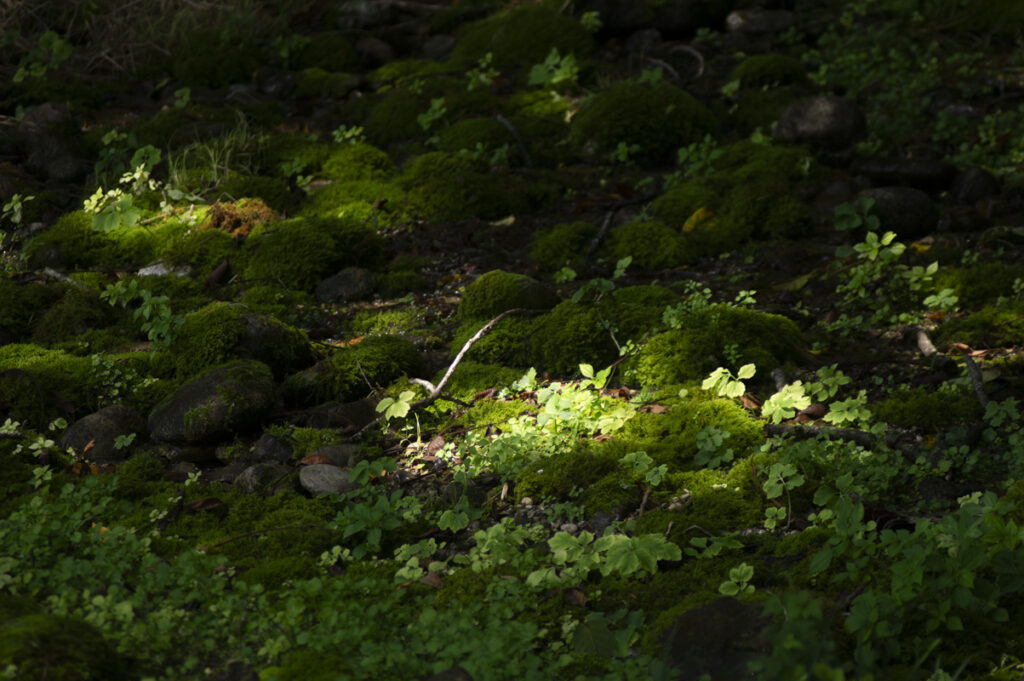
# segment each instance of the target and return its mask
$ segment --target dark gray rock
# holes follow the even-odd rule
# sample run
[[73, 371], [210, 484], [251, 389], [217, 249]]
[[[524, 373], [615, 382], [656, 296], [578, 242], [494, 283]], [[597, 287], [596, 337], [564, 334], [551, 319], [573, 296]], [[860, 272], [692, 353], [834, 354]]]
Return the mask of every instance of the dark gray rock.
[[341, 494], [356, 489], [358, 486], [350, 481], [348, 472], [336, 466], [328, 464], [315, 464], [302, 467], [299, 472], [299, 483], [304, 490], [313, 496], [321, 496], [331, 494]]
[[924, 159], [900, 159], [858, 158], [853, 161], [850, 168], [852, 172], [866, 176], [876, 183], [886, 185], [904, 185], [931, 192], [938, 192], [947, 189], [956, 174], [956, 167], [948, 162]]
[[737, 10], [730, 13], [725, 19], [726, 31], [735, 32], [750, 33], [754, 34], [783, 32], [795, 24], [795, 16], [793, 12], [782, 10], [770, 10], [755, 8], [756, 9]]
[[345, 432], [354, 432], [359, 430], [376, 419], [375, 403], [367, 399], [344, 403], [327, 403], [298, 412], [292, 414], [288, 420], [292, 424], [304, 427], [319, 428], [338, 428]]
[[129, 448], [115, 449], [116, 437], [134, 434], [143, 434], [146, 430], [146, 422], [138, 412], [130, 407], [121, 405], [111, 405], [78, 420], [67, 429], [61, 438], [60, 443], [63, 449], [70, 448], [87, 459], [97, 463], [116, 462], [126, 460]]
[[378, 38], [370, 36], [364, 36], [357, 41], [355, 45], [355, 49], [360, 56], [369, 63], [375, 65], [379, 65], [387, 63], [394, 60], [396, 54], [394, 49], [386, 42]]
[[293, 452], [293, 447], [287, 441], [283, 439], [265, 432], [256, 442], [253, 447], [251, 458], [255, 463], [286, 463], [291, 459]]
[[282, 464], [270, 463], [259, 463], [246, 468], [234, 479], [234, 485], [245, 493], [253, 494], [262, 493], [272, 493], [292, 487], [292, 483], [288, 478], [294, 472], [293, 468]]
[[431, 36], [424, 42], [422, 50], [422, 56], [427, 59], [431, 59], [441, 61], [447, 58], [456, 44], [457, 40], [454, 36], [445, 34]]
[[871, 198], [876, 201], [871, 212], [878, 217], [882, 231], [894, 231], [900, 239], [914, 239], [926, 236], [935, 231], [939, 218], [938, 208], [929, 196], [920, 190], [909, 187], [894, 186], [869, 189], [861, 192], [860, 196]]
[[343, 468], [349, 468], [353, 466], [355, 462], [355, 457], [361, 449], [358, 445], [342, 443], [322, 446], [311, 452], [308, 456], [314, 456], [318, 455], [323, 456], [330, 460], [331, 464]]
[[346, 267], [330, 277], [320, 282], [316, 288], [316, 297], [320, 302], [331, 303], [344, 303], [362, 300], [372, 294], [374, 289], [373, 275], [370, 271], [359, 267]]
[[988, 171], [978, 167], [970, 167], [960, 172], [953, 180], [950, 190], [950, 196], [956, 202], [962, 204], [973, 204], [980, 200], [998, 195], [1000, 191], [1000, 185], [997, 179]]
[[391, 0], [346, 0], [337, 8], [338, 26], [343, 29], [367, 29], [384, 25], [392, 22], [396, 19], [399, 9]]
[[259, 91], [268, 96], [277, 99], [288, 99], [294, 95], [297, 85], [293, 76], [288, 72], [272, 70], [262, 70], [256, 73], [256, 83]]
[[643, 55], [649, 53], [662, 43], [662, 39], [661, 32], [657, 29], [651, 28], [636, 31], [629, 36], [625, 43], [626, 50], [631, 53]]
[[768, 621], [761, 614], [761, 605], [743, 604], [731, 597], [722, 597], [700, 608], [679, 614], [663, 638], [664, 655], [670, 665], [682, 671], [682, 678], [696, 679], [705, 674], [716, 681], [736, 681], [757, 678], [746, 670], [748, 662], [768, 650], [761, 634]]
[[459, 665], [428, 676], [421, 677], [421, 681], [474, 681], [472, 675]]
[[839, 149], [851, 145], [864, 133], [866, 126], [864, 114], [853, 100], [832, 96], [817, 96], [796, 102], [788, 107], [780, 117], [774, 133], [775, 137], [790, 143], [804, 143], [831, 149]]
[[228, 439], [235, 434], [255, 428], [275, 405], [275, 385], [269, 368], [260, 362], [249, 360], [241, 360], [216, 367], [189, 381], [153, 409], [149, 416], [148, 423], [151, 438], [159, 441], [185, 445], [210, 444]]

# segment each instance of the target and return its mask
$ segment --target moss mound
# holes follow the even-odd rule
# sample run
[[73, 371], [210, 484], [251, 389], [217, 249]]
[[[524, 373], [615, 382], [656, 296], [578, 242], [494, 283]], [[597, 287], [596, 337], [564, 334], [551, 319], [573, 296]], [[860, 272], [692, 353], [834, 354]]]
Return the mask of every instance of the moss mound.
[[254, 313], [242, 304], [215, 302], [196, 312], [189, 314], [170, 347], [179, 376], [193, 376], [204, 369], [237, 358], [256, 359], [270, 367], [277, 378], [310, 365], [314, 360], [311, 346], [303, 334], [272, 317]]
[[1000, 296], [1010, 297], [1013, 293], [1015, 280], [1020, 279], [1024, 282], [1024, 266], [999, 262], [977, 264], [961, 268], [941, 266], [935, 277], [935, 288], [938, 292], [945, 288], [952, 288], [958, 299], [958, 304], [963, 308], [976, 308], [995, 303]]
[[0, 328], [11, 338], [19, 340], [28, 335], [32, 327], [44, 311], [62, 297], [62, 287], [33, 283], [20, 283], [0, 279]]
[[115, 649], [96, 628], [82, 620], [40, 613], [26, 615], [0, 622], [0, 666], [14, 665], [20, 679], [50, 679], [54, 681], [115, 681], [135, 678], [128, 661], [117, 654]]
[[645, 269], [663, 269], [685, 264], [691, 259], [683, 237], [680, 232], [674, 230], [661, 221], [636, 221], [623, 225], [612, 230], [607, 244], [603, 250], [612, 260], [618, 260], [628, 256], [632, 257], [632, 264]]
[[552, 48], [558, 49], [560, 55], [573, 54], [579, 59], [589, 56], [594, 50], [593, 37], [578, 21], [547, 7], [535, 6], [522, 6], [500, 12], [466, 26], [460, 31], [459, 38], [449, 62], [458, 68], [471, 66], [489, 52], [493, 55], [493, 65], [497, 68], [529, 67], [537, 63], [542, 63]]
[[0, 408], [13, 419], [27, 423], [42, 430], [53, 417], [71, 415], [82, 410], [98, 406], [93, 374], [93, 365], [90, 358], [74, 356], [60, 350], [48, 350], [31, 344], [9, 344], [0, 347]]
[[701, 139], [707, 134], [716, 132], [716, 122], [708, 109], [688, 93], [673, 85], [663, 82], [652, 84], [627, 81], [615, 84], [598, 93], [585, 103], [572, 121], [569, 140], [578, 149], [589, 155], [605, 156], [615, 150], [621, 142], [637, 149], [630, 157], [642, 161], [658, 162], [673, 159], [677, 149]]
[[468, 285], [459, 303], [458, 316], [464, 320], [488, 320], [507, 310], [516, 308], [533, 309], [550, 309], [558, 303], [558, 298], [552, 291], [542, 284], [527, 276], [498, 270], [494, 270], [482, 275]]
[[467, 155], [438, 152], [430, 152], [417, 157], [407, 164], [397, 182], [407, 192], [408, 208], [411, 214], [421, 219], [429, 221], [475, 217], [493, 219], [527, 208], [529, 203], [517, 189], [518, 182], [509, 174], [490, 173], [485, 161], [474, 159]]
[[397, 171], [389, 156], [384, 152], [374, 146], [362, 143], [347, 145], [331, 154], [322, 166], [322, 173], [324, 177], [335, 182], [347, 182], [357, 180], [386, 180], [394, 175]]
[[27, 243], [24, 251], [31, 267], [41, 269], [47, 267], [62, 269], [123, 269], [152, 259], [156, 253], [158, 242], [155, 233], [142, 227], [128, 228], [119, 228], [107, 233], [98, 232], [92, 228], [92, 214], [82, 211], [74, 211], [61, 217], [50, 227]]
[[493, 151], [505, 145], [511, 149], [515, 146], [515, 141], [508, 129], [494, 118], [469, 118], [455, 123], [441, 131], [439, 135], [439, 147], [441, 151], [456, 152], [463, 150], [473, 152], [479, 149], [483, 152]]
[[531, 364], [554, 375], [567, 376], [577, 375], [579, 363], [588, 363], [596, 367], [608, 366], [618, 355], [618, 351], [605, 325], [606, 321], [601, 311], [588, 304], [563, 301], [548, 313], [537, 319], [529, 339]]
[[232, 174], [229, 178], [219, 184], [215, 192], [216, 198], [225, 197], [235, 200], [248, 197], [253, 198], [258, 198], [271, 208], [280, 213], [292, 213], [298, 205], [298, 201], [282, 178], [253, 175]]
[[395, 185], [377, 180], [355, 180], [328, 185], [311, 193], [303, 203], [300, 213], [303, 217], [343, 218], [368, 226], [391, 226], [405, 220], [405, 193]]
[[758, 88], [777, 85], [785, 85], [802, 82], [806, 77], [805, 68], [800, 60], [789, 56], [772, 54], [750, 56], [735, 67], [729, 76], [729, 80], [739, 80], [742, 88]]
[[535, 234], [529, 256], [542, 267], [553, 271], [564, 266], [577, 267], [582, 263], [584, 254], [591, 240], [597, 235], [598, 228], [589, 222], [578, 221], [571, 223], [561, 223], [541, 232]]
[[943, 346], [953, 343], [963, 343], [972, 347], [1004, 347], [1017, 345], [1024, 336], [1024, 302], [1016, 302], [1001, 308], [989, 306], [963, 317], [951, 319], [940, 326], [935, 335], [936, 342]]
[[413, 343], [397, 336], [367, 336], [355, 345], [337, 350], [326, 360], [309, 369], [289, 376], [282, 385], [282, 395], [288, 404], [307, 405], [333, 401], [346, 402], [362, 398], [374, 388], [387, 385], [404, 375], [416, 376], [423, 368], [423, 360], [419, 351]]
[[318, 282], [346, 266], [355, 265], [372, 268], [380, 266], [386, 260], [386, 242], [370, 228], [350, 219], [332, 218], [298, 218], [274, 224], [271, 228], [258, 229], [245, 243], [244, 250], [248, 262], [242, 276], [251, 282], [276, 283], [288, 289], [311, 291]]
[[953, 424], [965, 425], [976, 421], [982, 416], [982, 410], [975, 397], [966, 389], [961, 389], [955, 392], [942, 391], [938, 392], [922, 388], [897, 390], [884, 400], [871, 406], [871, 410], [876, 417], [882, 421], [904, 427], [914, 427], [936, 430], [944, 429]]
[[638, 384], [646, 386], [667, 385], [702, 379], [718, 366], [728, 365], [723, 351], [726, 344], [734, 345], [739, 357], [737, 364], [755, 363], [761, 377], [786, 361], [798, 359], [803, 343], [800, 332], [793, 322], [781, 316], [721, 304], [685, 314], [680, 321], [680, 328], [655, 335], [636, 357], [627, 362], [627, 367]]

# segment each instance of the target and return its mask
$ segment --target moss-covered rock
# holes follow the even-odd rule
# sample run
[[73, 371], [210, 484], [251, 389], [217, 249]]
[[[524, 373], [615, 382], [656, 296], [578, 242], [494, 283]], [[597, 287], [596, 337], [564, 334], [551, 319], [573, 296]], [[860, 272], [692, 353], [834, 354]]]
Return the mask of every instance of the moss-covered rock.
[[598, 228], [592, 224], [581, 220], [571, 223], [559, 223], [548, 229], [535, 234], [529, 256], [542, 267], [552, 270], [556, 270], [564, 266], [577, 267], [583, 262], [583, 257], [590, 243], [597, 234]]
[[936, 341], [941, 347], [953, 343], [962, 343], [972, 347], [1003, 347], [1017, 345], [1024, 336], [1024, 302], [1014, 302], [1000, 308], [988, 306], [962, 317], [950, 319], [941, 325], [934, 335]]
[[360, 81], [358, 76], [350, 73], [342, 72], [333, 72], [317, 67], [309, 67], [298, 72], [295, 77], [296, 88], [295, 93], [298, 99], [316, 99], [320, 100], [329, 99], [342, 99], [359, 85]]
[[220, 263], [227, 259], [233, 260], [237, 263], [237, 255], [239, 251], [239, 243], [226, 232], [208, 229], [194, 229], [166, 243], [160, 257], [173, 267], [188, 267], [191, 276], [202, 279], [209, 275]]
[[64, 287], [42, 284], [37, 282], [21, 283], [8, 280], [0, 280], [0, 328], [9, 340], [20, 340], [26, 337], [43, 312], [61, 298], [64, 291]]
[[325, 360], [306, 370], [289, 376], [282, 385], [282, 395], [288, 404], [309, 405], [331, 401], [346, 402], [362, 398], [375, 387], [387, 385], [403, 375], [417, 376], [423, 367], [422, 355], [413, 343], [397, 336], [367, 336], [355, 345], [336, 350]]
[[391, 227], [406, 220], [405, 200], [406, 193], [394, 184], [377, 180], [353, 180], [328, 185], [310, 193], [302, 205], [300, 215], [305, 217], [340, 218], [368, 226], [376, 226]]
[[[528, 368], [531, 362], [530, 341], [535, 330], [535, 323], [533, 319], [517, 316], [512, 316], [504, 319], [497, 324], [473, 345], [466, 356], [476, 362], [491, 365], [501, 365], [520, 368]], [[459, 327], [449, 347], [452, 354], [458, 353], [464, 345], [486, 322], [482, 320], [467, 320]]]
[[[521, 378], [523, 372], [506, 366], [484, 364], [470, 360], [463, 360], [454, 371], [446, 387], [448, 392], [461, 399], [468, 399], [477, 393], [487, 389], [507, 387]], [[443, 369], [435, 377], [435, 383], [440, 380], [447, 369]]]
[[416, 118], [430, 107], [430, 102], [404, 88], [398, 88], [374, 96], [367, 104], [368, 108], [363, 119], [363, 125], [369, 138], [375, 143], [383, 146], [423, 135], [424, 131]]
[[688, 93], [666, 82], [650, 84], [626, 81], [612, 85], [589, 99], [572, 120], [569, 141], [587, 156], [603, 157], [612, 152], [622, 143], [637, 147], [631, 158], [642, 161], [663, 161], [674, 158], [676, 150], [715, 132], [716, 124], [714, 118], [708, 109]]
[[82, 339], [88, 331], [103, 329], [121, 320], [116, 310], [100, 298], [98, 291], [90, 288], [74, 286], [68, 286], [62, 299], [44, 312], [36, 324], [31, 338], [34, 343], [46, 345], [73, 339]]
[[600, 447], [582, 444], [571, 451], [554, 455], [519, 473], [515, 480], [515, 494], [517, 502], [527, 496], [535, 503], [542, 503], [549, 499], [563, 501], [571, 499], [574, 491], [586, 490], [588, 486], [597, 482], [609, 474], [624, 472], [619, 465], [616, 453]]
[[686, 264], [690, 259], [681, 234], [661, 221], [634, 221], [613, 229], [603, 250], [611, 259], [616, 260], [632, 256], [631, 264], [644, 269], [664, 269]]
[[620, 343], [630, 340], [638, 340], [654, 328], [661, 326], [663, 311], [669, 306], [679, 302], [679, 296], [669, 289], [655, 285], [643, 285], [620, 288], [613, 290], [610, 295], [603, 297], [600, 302], [605, 318], [610, 320], [615, 330], [616, 336]]
[[651, 204], [651, 213], [671, 226], [680, 228], [684, 233], [687, 252], [697, 256], [707, 256], [734, 249], [749, 237], [772, 238], [800, 236], [810, 228], [810, 215], [806, 206], [794, 197], [794, 193], [807, 178], [813, 167], [813, 161], [804, 148], [760, 144], [744, 141], [727, 147], [714, 166], [714, 173], [708, 178], [674, 183]]
[[456, 152], [463, 150], [473, 152], [478, 149], [491, 152], [503, 146], [508, 146], [510, 155], [517, 153], [515, 149], [515, 141], [510, 131], [503, 125], [493, 118], [467, 118], [451, 125], [440, 131], [438, 146], [441, 151]]
[[[98, 232], [92, 228], [92, 215], [84, 211], [74, 211], [63, 216], [50, 227], [26, 243], [25, 252], [31, 267], [42, 269], [46, 267], [69, 270], [78, 269], [121, 269], [142, 264], [153, 259], [158, 248], [160, 239], [167, 236], [164, 230], [147, 229], [143, 227], [119, 228], [107, 233]], [[171, 225], [173, 231], [184, 231], [175, 225]]]
[[9, 344], [0, 347], [0, 405], [12, 419], [27, 423], [38, 429], [43, 429], [51, 419], [60, 416], [68, 417], [96, 405], [93, 390], [93, 366], [89, 357], [78, 357], [59, 350], [48, 350], [31, 344]]
[[519, 181], [510, 174], [491, 172], [484, 160], [476, 160], [467, 155], [438, 152], [429, 152], [415, 158], [407, 164], [398, 180], [398, 184], [407, 191], [408, 210], [416, 217], [429, 221], [475, 217], [493, 219], [526, 209], [530, 203], [522, 194]]
[[877, 419], [895, 425], [908, 428], [913, 427], [935, 430], [945, 429], [954, 424], [966, 425], [977, 421], [982, 415], [982, 410], [975, 397], [967, 388], [954, 391], [935, 391], [922, 388], [896, 390], [884, 400], [869, 407]]
[[187, 86], [223, 87], [235, 83], [250, 83], [254, 71], [259, 67], [259, 52], [256, 45], [237, 33], [233, 35], [216, 28], [200, 28], [185, 36], [177, 47], [172, 64], [172, 70], [177, 81]]
[[1016, 280], [1024, 281], [1024, 266], [1015, 264], [999, 262], [977, 263], [967, 267], [940, 267], [935, 277], [935, 288], [937, 292], [950, 287], [958, 298], [958, 305], [963, 308], [976, 308], [996, 302], [999, 297], [1012, 297]]
[[611, 363], [618, 355], [618, 351], [605, 325], [605, 319], [599, 310], [588, 304], [563, 301], [548, 313], [537, 319], [529, 339], [531, 364], [554, 375], [568, 376], [577, 375], [579, 363], [588, 363], [596, 367], [602, 367]]
[[498, 270], [493, 270], [482, 275], [467, 286], [459, 304], [458, 315], [464, 320], [488, 320], [505, 311], [516, 308], [533, 309], [550, 309], [558, 303], [558, 298], [550, 289], [539, 282], [527, 276]]
[[729, 80], [739, 80], [741, 88], [760, 88], [765, 86], [786, 85], [803, 81], [806, 77], [805, 69], [801, 60], [786, 55], [770, 54], [763, 54], [749, 57], [736, 66], [730, 74]]
[[303, 334], [272, 317], [257, 314], [240, 304], [217, 302], [187, 316], [170, 347], [179, 376], [192, 376], [208, 367], [238, 358], [256, 359], [270, 367], [278, 378], [308, 366], [314, 362], [313, 350]]
[[346, 266], [377, 267], [386, 260], [385, 242], [374, 230], [353, 220], [337, 218], [298, 218], [277, 223], [270, 229], [256, 230], [245, 243], [244, 249], [248, 262], [242, 276], [252, 283], [276, 283], [291, 289], [309, 291], [320, 281]]
[[386, 153], [369, 144], [358, 143], [344, 146], [331, 154], [329, 158], [323, 163], [322, 173], [325, 178], [338, 183], [360, 180], [384, 181], [396, 174], [397, 170], [394, 164]]
[[493, 65], [497, 68], [529, 67], [537, 63], [542, 63], [553, 47], [562, 55], [573, 54], [578, 60], [589, 56], [595, 50], [592, 35], [576, 20], [547, 7], [525, 5], [500, 12], [465, 26], [459, 33], [459, 39], [449, 60], [457, 68], [469, 67], [490, 52], [493, 56]]
[[639, 385], [666, 385], [701, 379], [717, 367], [728, 364], [723, 351], [726, 345], [734, 345], [739, 358], [738, 364], [755, 363], [760, 377], [789, 360], [799, 360], [803, 342], [799, 329], [792, 321], [780, 316], [721, 304], [685, 314], [680, 321], [680, 328], [658, 334], [647, 343], [637, 356], [627, 362], [627, 369]]
[[35, 613], [0, 621], [0, 666], [15, 668], [18, 678], [60, 681], [115, 681], [135, 678], [131, 663], [116, 652], [115, 647], [105, 639], [100, 631], [83, 620], [42, 613]]

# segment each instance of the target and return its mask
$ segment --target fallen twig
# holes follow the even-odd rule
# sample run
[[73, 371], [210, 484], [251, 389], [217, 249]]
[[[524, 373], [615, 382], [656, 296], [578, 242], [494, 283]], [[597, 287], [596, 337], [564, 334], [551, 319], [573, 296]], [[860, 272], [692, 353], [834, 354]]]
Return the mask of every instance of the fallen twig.
[[966, 351], [963, 356], [977, 400], [983, 409], [987, 409], [988, 397], [984, 390], [983, 381], [983, 377], [979, 367]]

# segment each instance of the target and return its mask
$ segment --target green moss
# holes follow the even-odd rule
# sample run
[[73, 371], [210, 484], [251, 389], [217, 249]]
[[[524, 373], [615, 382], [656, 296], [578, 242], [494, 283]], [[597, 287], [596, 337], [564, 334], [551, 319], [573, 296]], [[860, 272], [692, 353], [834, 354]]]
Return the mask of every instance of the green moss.
[[99, 630], [82, 620], [40, 613], [28, 615], [0, 622], [0, 664], [5, 668], [12, 665], [21, 679], [48, 679], [54, 681], [92, 681], [130, 679], [135, 677], [128, 661], [117, 654], [114, 646], [105, 639]]
[[441, 151], [454, 152], [461, 150], [475, 151], [479, 145], [482, 149], [493, 151], [504, 145], [508, 146], [511, 154], [515, 153], [515, 141], [508, 129], [494, 118], [468, 118], [451, 125], [439, 132], [439, 140], [438, 147]]
[[363, 124], [368, 136], [374, 143], [384, 146], [403, 140], [422, 136], [424, 132], [417, 119], [418, 115], [428, 110], [430, 106], [430, 102], [404, 88], [399, 88], [376, 95], [368, 103], [368, 107]]
[[251, 175], [232, 174], [229, 178], [219, 184], [216, 190], [216, 198], [223, 196], [232, 200], [236, 200], [247, 197], [260, 199], [268, 206], [280, 213], [293, 213], [299, 203], [285, 182], [282, 178]]
[[159, 487], [163, 485], [164, 463], [157, 455], [151, 452], [145, 451], [135, 455], [117, 469], [117, 479], [116, 492], [119, 497], [132, 501], [138, 501], [157, 492]]
[[568, 147], [565, 143], [569, 132], [568, 120], [570, 113], [567, 100], [547, 90], [530, 90], [515, 93], [499, 102], [509, 120], [526, 143], [534, 166], [554, 166], [561, 162], [569, 161]]
[[418, 376], [423, 366], [423, 360], [419, 351], [412, 342], [396, 336], [367, 336], [355, 345], [338, 349], [329, 356], [325, 363], [288, 377], [282, 385], [282, 394], [287, 402], [294, 404], [314, 404], [332, 401], [346, 402], [362, 398], [369, 392], [372, 386], [387, 385], [403, 375]]
[[689, 259], [682, 234], [660, 221], [634, 221], [613, 229], [603, 251], [612, 259], [617, 261], [628, 256], [632, 258], [632, 265], [645, 269], [663, 269], [686, 264]]
[[[750, 493], [745, 489], [729, 483], [726, 472], [703, 469], [684, 473], [673, 478], [676, 496], [684, 500], [683, 508], [677, 511], [658, 511], [656, 516], [645, 521], [643, 527], [646, 532], [665, 531], [668, 522], [672, 522], [674, 527], [667, 537], [682, 547], [688, 546], [690, 539], [696, 536], [718, 536], [761, 525], [764, 519], [764, 506], [763, 495]], [[665, 523], [665, 527], [658, 528], [661, 523]]]
[[318, 282], [346, 266], [355, 265], [372, 268], [382, 263], [385, 257], [385, 241], [370, 228], [352, 220], [336, 218], [299, 218], [276, 223], [271, 228], [254, 230], [243, 246], [248, 260], [242, 276], [253, 283], [277, 283], [286, 288], [303, 291], [312, 290]]
[[295, 94], [298, 99], [334, 99], [338, 100], [342, 99], [359, 85], [359, 77], [350, 73], [340, 72], [331, 72], [318, 67], [309, 67], [298, 72], [295, 77], [296, 87]]
[[784, 85], [802, 82], [806, 77], [805, 70], [801, 60], [788, 56], [775, 54], [764, 54], [749, 57], [736, 66], [729, 76], [729, 80], [739, 80], [742, 88], [760, 88], [765, 86]]
[[679, 296], [669, 289], [655, 285], [640, 285], [616, 289], [600, 301], [605, 311], [605, 317], [614, 321], [617, 336], [620, 342], [630, 339], [638, 339], [650, 330], [661, 325], [663, 312], [666, 307], [679, 302]]
[[271, 136], [266, 149], [266, 161], [270, 168], [274, 169], [284, 177], [293, 173], [292, 166], [293, 162], [297, 162], [305, 174], [318, 172], [336, 149], [334, 145], [324, 142], [317, 141], [315, 136], [291, 134], [282, 134]]
[[599, 447], [594, 447], [587, 443], [582, 444], [569, 452], [555, 454], [518, 474], [515, 480], [515, 497], [518, 502], [525, 497], [531, 498], [535, 504], [548, 500], [565, 501], [572, 499], [574, 494], [596, 483], [606, 476], [614, 473], [623, 474], [616, 454]]
[[322, 170], [324, 177], [335, 182], [348, 182], [358, 180], [386, 180], [396, 174], [397, 170], [394, 164], [386, 153], [371, 145], [359, 143], [344, 146], [330, 155], [324, 164]]
[[942, 324], [933, 336], [939, 345], [944, 346], [954, 343], [962, 343], [972, 347], [1001, 347], [1017, 345], [1024, 336], [1024, 302], [1014, 302], [999, 308], [989, 306], [965, 316], [951, 319]]
[[26, 243], [25, 252], [31, 267], [41, 269], [47, 267], [62, 269], [124, 269], [147, 262], [154, 257], [158, 242], [155, 234], [143, 227], [121, 228], [105, 234], [92, 229], [92, 215], [83, 211], [74, 211], [63, 216], [49, 228]]
[[721, 215], [720, 220], [738, 233], [773, 238], [793, 238], [807, 234], [811, 226], [811, 218], [809, 210], [805, 204], [787, 193], [789, 189], [784, 182], [776, 180], [763, 180], [758, 182], [750, 182], [741, 189], [731, 192], [725, 208]]
[[398, 180], [399, 185], [407, 191], [408, 209], [412, 215], [428, 221], [472, 218], [493, 219], [511, 214], [527, 208], [530, 203], [523, 197], [519, 181], [507, 174], [489, 172], [486, 162], [463, 155], [440, 152], [430, 152], [417, 157], [407, 164]]
[[968, 267], [940, 267], [935, 277], [935, 290], [940, 291], [945, 288], [951, 288], [958, 299], [958, 303], [961, 308], [976, 308], [995, 303], [1000, 296], [1007, 297], [1013, 296], [1014, 284], [1017, 279], [1024, 281], [1024, 266], [1020, 265], [1000, 262], [977, 263]]
[[402, 82], [422, 76], [427, 76], [448, 71], [450, 67], [437, 61], [428, 59], [406, 59], [390, 61], [367, 74], [368, 80], [374, 83], [389, 85], [396, 85]]
[[[477, 393], [492, 388], [500, 388], [509, 386], [522, 376], [522, 371], [499, 365], [489, 365], [469, 360], [463, 360], [455, 370], [447, 385], [447, 391], [457, 398], [468, 399]], [[440, 380], [445, 370], [441, 370], [435, 377], [435, 383]]]
[[87, 331], [103, 329], [119, 321], [124, 321], [117, 311], [106, 302], [100, 299], [98, 291], [91, 289], [68, 286], [62, 299], [44, 313], [36, 324], [31, 338], [34, 343], [48, 345], [63, 341], [81, 338]]
[[12, 419], [24, 422], [41, 430], [54, 418], [61, 416], [67, 417], [79, 410], [84, 410], [94, 405], [92, 361], [86, 357], [76, 357], [59, 350], [47, 350], [36, 345], [22, 344], [9, 344], [0, 347], [0, 406], [6, 406], [6, 412]]
[[[505, 365], [510, 367], [525, 368], [531, 364], [529, 344], [535, 329], [535, 323], [533, 319], [520, 316], [511, 316], [504, 319], [493, 327], [471, 347], [466, 357], [481, 364]], [[450, 344], [450, 351], [454, 354], [460, 351], [463, 346], [486, 322], [481, 320], [468, 320], [460, 326]]]
[[380, 274], [376, 281], [375, 289], [385, 296], [402, 296], [417, 292], [423, 292], [429, 290], [433, 287], [433, 281], [419, 272], [408, 270], [399, 270]]
[[255, 45], [237, 32], [228, 33], [217, 28], [200, 28], [185, 36], [177, 47], [172, 65], [172, 71], [177, 82], [187, 86], [200, 86], [217, 88], [236, 83], [249, 83], [253, 73], [259, 66], [259, 55]]
[[225, 232], [215, 229], [194, 229], [167, 243], [161, 256], [166, 262], [175, 267], [188, 267], [192, 276], [205, 279], [224, 259], [234, 259], [238, 251], [238, 242]]
[[914, 427], [935, 430], [945, 429], [954, 424], [966, 425], [976, 422], [984, 412], [969, 389], [963, 388], [953, 391], [937, 391], [921, 388], [896, 390], [884, 400], [870, 406], [872, 413], [879, 420], [902, 427]]
[[332, 32], [324, 32], [308, 36], [304, 36], [308, 42], [294, 50], [294, 53], [289, 55], [289, 65], [295, 68], [302, 69], [316, 67], [329, 71], [340, 72], [354, 69], [359, 66], [359, 56], [351, 42], [345, 36]]
[[590, 56], [594, 49], [593, 38], [582, 26], [578, 20], [562, 14], [550, 8], [535, 6], [523, 6], [506, 10], [467, 25], [459, 34], [459, 39], [449, 60], [457, 69], [473, 65], [489, 51], [493, 56], [493, 65], [497, 68], [529, 67], [537, 63], [542, 63], [552, 48], [558, 49], [561, 55], [574, 54], [577, 60]]
[[422, 330], [425, 322], [425, 311], [413, 305], [403, 307], [379, 310], [372, 309], [360, 310], [352, 320], [350, 324], [351, 332], [356, 335], [386, 335], [411, 334]]
[[303, 203], [300, 214], [307, 217], [340, 218], [368, 226], [378, 225], [386, 227], [396, 225], [406, 219], [405, 206], [405, 192], [393, 184], [376, 180], [354, 180], [326, 186], [311, 193]]
[[548, 229], [535, 234], [529, 256], [542, 267], [552, 270], [556, 270], [564, 266], [579, 267], [589, 244], [597, 234], [598, 228], [592, 224], [581, 220], [571, 223], [560, 223]]
[[589, 155], [605, 156], [615, 150], [621, 142], [638, 148], [631, 158], [642, 161], [656, 161], [674, 158], [677, 149], [703, 138], [705, 134], [715, 133], [716, 125], [713, 116], [703, 105], [686, 92], [666, 82], [651, 84], [628, 81], [615, 84], [598, 93], [585, 103], [572, 121], [569, 140], [578, 149]]
[[549, 309], [557, 305], [558, 299], [547, 287], [527, 276], [498, 270], [493, 270], [480, 276], [467, 286], [459, 304], [458, 315], [462, 320], [488, 320], [505, 311], [516, 308], [533, 309]]
[[64, 291], [63, 287], [43, 284], [36, 282], [20, 283], [7, 280], [0, 280], [0, 327], [17, 339], [21, 339], [28, 335], [32, 327], [42, 315], [44, 311], [60, 299]]
[[188, 315], [169, 349], [174, 356], [179, 377], [192, 376], [205, 369], [235, 358], [256, 358], [271, 367], [277, 377], [307, 366], [314, 360], [308, 340], [302, 333], [271, 317], [256, 314], [243, 305], [217, 302]]
[[799, 358], [803, 342], [799, 330], [793, 322], [778, 315], [763, 313], [722, 304], [687, 314], [681, 322], [681, 328], [655, 335], [635, 358], [628, 362], [628, 368], [640, 385], [664, 385], [702, 379], [718, 366], [727, 365], [722, 349], [726, 343], [736, 346], [739, 354], [738, 364], [755, 363], [759, 376], [764, 376], [787, 360]]
[[547, 314], [537, 318], [530, 340], [531, 364], [541, 370], [550, 372], [554, 375], [567, 376], [577, 375], [579, 363], [589, 363], [596, 367], [608, 366], [618, 355], [618, 351], [603, 323], [604, 319], [600, 311], [589, 305], [563, 301]]
[[[516, 400], [489, 399], [485, 398], [477, 401], [458, 418], [459, 423], [466, 427], [494, 425], [500, 425], [530, 410], [530, 405], [524, 401]], [[497, 387], [495, 384], [488, 387]]]

